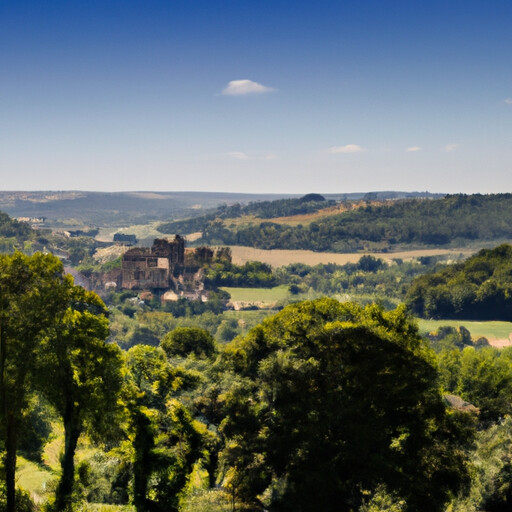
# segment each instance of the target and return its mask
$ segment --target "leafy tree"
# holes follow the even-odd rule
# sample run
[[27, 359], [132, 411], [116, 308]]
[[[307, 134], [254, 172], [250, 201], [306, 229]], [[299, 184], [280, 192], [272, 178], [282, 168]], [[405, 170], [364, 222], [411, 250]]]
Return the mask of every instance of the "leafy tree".
[[442, 351], [439, 355], [438, 362], [444, 388], [448, 391], [458, 394], [463, 398], [476, 406], [480, 409], [480, 420], [482, 424], [487, 425], [491, 423], [500, 421], [504, 416], [512, 414], [512, 367], [509, 352], [501, 353], [492, 347], [485, 347], [480, 350], [470, 347], [465, 347], [461, 352], [456, 349]]
[[211, 357], [214, 353], [216, 349], [215, 341], [212, 335], [204, 329], [191, 327], [177, 328], [166, 335], [162, 340], [160, 345], [166, 353], [169, 358], [176, 357], [186, 357], [192, 353], [197, 357]]
[[481, 429], [477, 432], [475, 447], [471, 454], [471, 488], [468, 496], [459, 496], [450, 507], [450, 511], [457, 512], [474, 512], [483, 510], [491, 512], [504, 512], [510, 510], [512, 494], [512, 481], [510, 473], [510, 463], [512, 456], [512, 420], [511, 416], [506, 416], [501, 422], [486, 429]]
[[86, 427], [93, 437], [101, 438], [110, 435], [116, 422], [116, 414], [120, 409], [117, 403], [122, 381], [122, 359], [120, 349], [115, 345], [104, 342], [109, 334], [106, 306], [94, 292], [89, 292], [78, 286], [72, 286], [67, 290], [68, 306], [58, 318], [38, 348], [37, 369], [41, 391], [58, 412], [63, 421], [65, 434], [64, 452], [61, 460], [62, 472], [56, 495], [55, 507], [57, 511], [71, 510], [74, 478], [74, 457], [78, 439]]
[[181, 497], [194, 463], [201, 457], [202, 437], [198, 424], [193, 421], [187, 409], [174, 398], [173, 394], [180, 389], [193, 387], [198, 379], [195, 375], [173, 368], [168, 364], [165, 353], [161, 348], [138, 345], [129, 350], [127, 354], [127, 366], [130, 371], [129, 375], [127, 401], [131, 434], [133, 441], [133, 501], [137, 512], [157, 511], [178, 512]]
[[374, 491], [383, 487], [407, 503], [405, 511], [442, 511], [445, 503], [467, 480], [464, 447], [458, 440], [458, 428], [453, 415], [447, 415], [439, 390], [433, 358], [402, 308], [386, 313], [380, 307], [373, 305], [363, 308], [353, 303], [340, 303], [331, 299], [322, 299], [289, 306], [251, 331], [244, 339], [238, 339], [227, 346], [223, 357], [227, 369], [239, 376], [224, 396], [226, 416], [220, 428], [227, 439], [222, 458], [226, 473], [226, 483], [236, 488], [236, 495], [259, 509], [263, 507], [274, 511], [301, 510], [346, 511], [356, 510], [363, 502], [365, 491]]
[[16, 454], [23, 413], [29, 396], [29, 381], [33, 380], [38, 354], [37, 348], [52, 326], [58, 313], [65, 309], [65, 291], [70, 285], [69, 279], [64, 276], [61, 262], [53, 256], [37, 253], [29, 257], [16, 252], [13, 256], [0, 255], [0, 424], [5, 450], [4, 458], [6, 491], [6, 512], [15, 512], [15, 486]]
[[415, 279], [407, 294], [406, 301], [414, 313], [422, 317], [443, 318], [453, 318], [487, 320], [512, 320], [512, 246], [504, 244], [491, 250], [485, 249], [468, 259], [463, 263], [449, 266], [435, 273], [421, 276]]
[[25, 457], [37, 463], [42, 463], [43, 449], [52, 431], [51, 420], [54, 416], [53, 412], [48, 404], [40, 396], [32, 396], [23, 412], [23, 416], [19, 432], [18, 450]]

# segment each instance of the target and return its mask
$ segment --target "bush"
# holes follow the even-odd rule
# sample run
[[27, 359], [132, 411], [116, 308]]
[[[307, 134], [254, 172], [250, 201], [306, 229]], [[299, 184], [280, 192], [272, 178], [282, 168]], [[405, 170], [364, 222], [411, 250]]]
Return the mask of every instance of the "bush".
[[161, 346], [169, 358], [177, 356], [180, 357], [186, 357], [191, 354], [193, 354], [198, 357], [210, 357], [215, 353], [216, 347], [214, 338], [209, 332], [203, 329], [195, 327], [181, 327], [175, 329], [166, 335], [161, 342]]

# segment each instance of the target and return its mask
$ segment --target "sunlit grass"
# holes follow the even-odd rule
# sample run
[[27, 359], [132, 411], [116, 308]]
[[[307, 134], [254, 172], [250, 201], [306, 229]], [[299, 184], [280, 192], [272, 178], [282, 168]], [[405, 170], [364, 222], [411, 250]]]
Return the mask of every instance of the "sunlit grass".
[[230, 287], [222, 287], [221, 289], [229, 293], [233, 302], [254, 302], [273, 303], [285, 300], [289, 298], [290, 294], [286, 285], [282, 285], [272, 288], [252, 288]]
[[460, 320], [427, 320], [421, 319], [418, 321], [421, 334], [422, 333], [436, 332], [441, 326], [447, 326], [456, 327], [463, 326], [469, 330], [473, 339], [484, 337], [490, 340], [499, 339], [508, 339], [512, 333], [512, 322], [494, 321], [482, 321]]
[[16, 485], [24, 490], [29, 492], [32, 498], [36, 504], [46, 501], [53, 482], [56, 478], [55, 473], [50, 470], [44, 468], [35, 463], [28, 460], [22, 457], [17, 457], [16, 481]]

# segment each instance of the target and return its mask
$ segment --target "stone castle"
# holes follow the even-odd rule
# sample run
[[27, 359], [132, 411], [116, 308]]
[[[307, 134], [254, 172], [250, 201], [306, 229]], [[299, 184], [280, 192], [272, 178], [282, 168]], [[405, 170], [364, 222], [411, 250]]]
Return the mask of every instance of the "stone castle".
[[121, 287], [125, 289], [142, 290], [167, 290], [173, 286], [173, 276], [178, 273], [182, 272], [185, 261], [185, 239], [177, 234], [173, 240], [159, 239], [154, 240], [152, 248], [131, 248], [123, 255], [122, 262]]

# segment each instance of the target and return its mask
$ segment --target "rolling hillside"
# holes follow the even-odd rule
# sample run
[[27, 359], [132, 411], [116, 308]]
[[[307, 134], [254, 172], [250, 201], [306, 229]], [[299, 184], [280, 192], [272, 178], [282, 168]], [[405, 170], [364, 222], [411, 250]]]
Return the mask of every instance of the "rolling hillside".
[[457, 247], [508, 240], [512, 239], [512, 194], [474, 195], [457, 194], [436, 199], [413, 199], [349, 201], [324, 205], [320, 202], [314, 203], [308, 211], [285, 216], [269, 215], [275, 209], [273, 204], [268, 207], [269, 214], [254, 213], [245, 209], [224, 208], [205, 216], [178, 222], [163, 224], [158, 229], [164, 233], [187, 233], [200, 231], [202, 235], [197, 243], [247, 246], [262, 249], [283, 249], [340, 252], [376, 251], [438, 247]]

